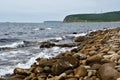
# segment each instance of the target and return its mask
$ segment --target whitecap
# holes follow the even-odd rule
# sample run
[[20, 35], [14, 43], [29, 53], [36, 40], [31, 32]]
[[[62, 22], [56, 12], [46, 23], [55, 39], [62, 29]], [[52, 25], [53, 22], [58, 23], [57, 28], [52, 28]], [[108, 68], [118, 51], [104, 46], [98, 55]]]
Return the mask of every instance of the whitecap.
[[38, 31], [39, 29], [39, 28], [35, 28], [31, 30]]
[[72, 34], [71, 36], [77, 37], [80, 36], [84, 36], [88, 33], [80, 33], [78, 34]]
[[47, 30], [51, 30], [53, 28], [46, 28]]
[[16, 48], [25, 46], [23, 41], [19, 41], [21, 42], [15, 42], [11, 44], [4, 45], [0, 46], [0, 48]]

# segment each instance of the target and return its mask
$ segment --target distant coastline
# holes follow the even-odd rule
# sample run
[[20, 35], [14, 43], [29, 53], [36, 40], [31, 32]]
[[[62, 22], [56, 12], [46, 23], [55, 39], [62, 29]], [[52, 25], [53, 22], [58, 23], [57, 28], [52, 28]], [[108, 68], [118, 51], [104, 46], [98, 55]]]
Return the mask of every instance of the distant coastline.
[[96, 14], [77, 14], [69, 15], [64, 18], [63, 22], [120, 22], [120, 11], [115, 11], [113, 12], [102, 13]]

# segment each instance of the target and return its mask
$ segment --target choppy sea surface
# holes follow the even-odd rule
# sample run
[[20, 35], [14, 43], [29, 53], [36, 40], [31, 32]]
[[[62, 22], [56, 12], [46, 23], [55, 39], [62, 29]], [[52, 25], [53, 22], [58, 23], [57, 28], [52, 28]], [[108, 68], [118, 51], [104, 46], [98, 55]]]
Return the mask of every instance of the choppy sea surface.
[[29, 68], [32, 63], [34, 63], [36, 58], [40, 57], [45, 58], [49, 58], [57, 56], [60, 52], [64, 52], [66, 49], [69, 50], [71, 49], [66, 47], [67, 48], [53, 47], [48, 49], [46, 48], [42, 48], [40, 49], [38, 45], [35, 45], [36, 42], [49, 41], [51, 41], [57, 43], [70, 43], [74, 41], [72, 40], [76, 37], [81, 35], [82, 36], [91, 32], [92, 31], [107, 29], [112, 28], [119, 27], [120, 25], [120, 23], [106, 23], [102, 22], [104, 23], [0, 23], [0, 76], [3, 76], [7, 74], [12, 74], [14, 68], [16, 67], [25, 68]]

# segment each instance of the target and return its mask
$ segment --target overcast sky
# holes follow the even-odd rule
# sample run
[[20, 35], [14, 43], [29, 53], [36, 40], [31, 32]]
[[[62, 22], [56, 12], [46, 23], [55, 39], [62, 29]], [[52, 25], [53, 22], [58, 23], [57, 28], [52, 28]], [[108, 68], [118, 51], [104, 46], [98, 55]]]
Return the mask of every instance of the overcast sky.
[[58, 20], [62, 21], [66, 15], [73, 14], [91, 13], [93, 13], [107, 12], [112, 11], [119, 11], [120, 9], [120, 0], [0, 0], [0, 22], [39, 22], [51, 20]]

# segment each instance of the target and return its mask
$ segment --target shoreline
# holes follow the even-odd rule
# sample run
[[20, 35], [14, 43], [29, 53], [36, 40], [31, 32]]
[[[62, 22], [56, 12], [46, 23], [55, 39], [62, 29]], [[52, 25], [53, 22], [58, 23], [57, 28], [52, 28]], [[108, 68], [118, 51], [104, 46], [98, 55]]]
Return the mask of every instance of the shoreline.
[[[78, 79], [85, 80], [115, 80], [120, 79], [120, 45], [119, 47], [120, 41], [120, 27], [117, 28], [104, 30], [100, 30], [96, 31], [90, 33], [85, 36], [81, 36], [74, 39], [75, 43], [77, 44], [76, 47], [78, 47], [71, 50], [72, 51], [67, 51], [67, 50], [56, 57], [51, 59], [46, 59], [40, 58], [36, 59], [37, 62], [32, 65], [31, 66], [29, 69], [17, 68], [14, 69], [14, 74], [7, 79], [8, 80], [48, 80], [80, 80]], [[49, 49], [49, 46], [52, 47], [56, 45], [50, 43], [50, 44], [47, 45]], [[68, 46], [72, 47], [73, 45], [68, 44], [67, 46]], [[110, 72], [106, 72], [108, 68]], [[59, 46], [63, 47], [63, 45], [59, 45]], [[45, 47], [44, 44], [43, 47]], [[111, 73], [112, 72], [114, 73]]]

